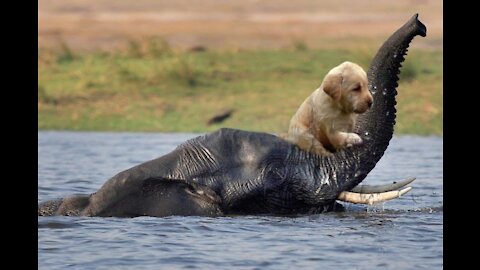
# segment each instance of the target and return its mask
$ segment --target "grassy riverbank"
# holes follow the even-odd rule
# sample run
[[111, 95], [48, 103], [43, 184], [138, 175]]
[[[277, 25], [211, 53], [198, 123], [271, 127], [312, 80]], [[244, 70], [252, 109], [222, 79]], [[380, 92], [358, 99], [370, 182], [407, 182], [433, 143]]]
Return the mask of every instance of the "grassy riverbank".
[[[291, 48], [273, 49], [183, 51], [172, 49], [160, 40], [152, 40], [144, 44], [131, 42], [127, 50], [107, 53], [93, 52], [80, 55], [73, 52], [66, 46], [59, 52], [40, 50], [38, 62], [38, 129], [135, 131], [200, 132], [216, 130], [220, 127], [230, 127], [256, 131], [281, 132], [287, 129], [290, 118], [306, 97], [319, 86], [324, 76], [329, 69], [346, 60], [357, 62], [366, 69], [376, 49], [346, 50], [310, 49], [302, 42], [295, 43]], [[402, 70], [398, 97], [396, 134], [442, 134], [443, 55], [441, 50], [425, 50], [412, 48]], [[206, 124], [209, 118], [227, 109], [235, 109], [233, 115], [222, 123], [210, 126]]]

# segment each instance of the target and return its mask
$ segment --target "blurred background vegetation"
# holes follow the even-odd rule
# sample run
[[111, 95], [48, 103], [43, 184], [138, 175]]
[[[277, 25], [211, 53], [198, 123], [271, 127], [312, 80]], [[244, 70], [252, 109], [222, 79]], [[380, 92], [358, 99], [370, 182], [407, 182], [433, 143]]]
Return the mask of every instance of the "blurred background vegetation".
[[[357, 62], [366, 69], [381, 43], [417, 11], [428, 29], [427, 38], [417, 38], [412, 44], [402, 69], [398, 97], [396, 134], [442, 135], [443, 126], [443, 25], [441, 1], [355, 1], [333, 0], [319, 1], [301, 0], [293, 2], [285, 0], [273, 1], [198, 1], [188, 0], [166, 1], [143, 0], [131, 1], [115, 0], [99, 1], [85, 0], [59, 1], [47, 0], [39, 2], [38, 87], [38, 129], [133, 131], [167, 131], [204, 132], [226, 127], [279, 133], [286, 131], [291, 117], [306, 97], [319, 86], [328, 70], [346, 60]], [[207, 123], [210, 118], [229, 110], [234, 112], [222, 122], [211, 125]]]

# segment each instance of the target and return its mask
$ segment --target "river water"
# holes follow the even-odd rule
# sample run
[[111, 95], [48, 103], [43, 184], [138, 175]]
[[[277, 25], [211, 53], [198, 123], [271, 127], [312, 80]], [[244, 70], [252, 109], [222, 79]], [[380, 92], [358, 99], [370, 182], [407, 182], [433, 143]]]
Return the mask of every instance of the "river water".
[[[333, 213], [296, 217], [245, 216], [212, 218], [202, 217], [173, 217], [102, 218], [80, 217], [38, 217], [38, 269], [263, 269], [400, 269], [443, 269], [443, 137], [395, 136], [384, 156], [363, 182], [369, 184], [383, 184], [410, 177], [418, 177], [411, 185], [414, 189], [401, 198], [371, 207], [346, 204], [347, 211], [343, 213]], [[94, 192], [110, 177], [123, 170], [167, 153], [186, 140], [199, 135], [179, 133], [126, 133], [38, 131], [38, 202], [73, 194], [88, 194]]]

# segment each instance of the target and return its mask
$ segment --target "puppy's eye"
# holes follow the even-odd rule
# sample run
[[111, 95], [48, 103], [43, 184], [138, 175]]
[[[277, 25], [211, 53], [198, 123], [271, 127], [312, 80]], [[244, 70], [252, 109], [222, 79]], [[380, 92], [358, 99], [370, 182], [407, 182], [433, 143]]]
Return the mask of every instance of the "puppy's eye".
[[360, 91], [361, 89], [361, 87], [360, 86], [356, 86], [356, 87], [351, 90], [354, 91]]

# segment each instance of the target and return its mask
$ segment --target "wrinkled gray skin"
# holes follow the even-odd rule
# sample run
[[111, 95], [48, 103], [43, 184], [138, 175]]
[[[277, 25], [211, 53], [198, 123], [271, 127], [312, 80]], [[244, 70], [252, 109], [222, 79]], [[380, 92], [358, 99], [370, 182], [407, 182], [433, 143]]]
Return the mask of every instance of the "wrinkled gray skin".
[[239, 130], [225, 129], [192, 139], [179, 146], [172, 152], [119, 173], [105, 183], [97, 192], [87, 196], [74, 196], [39, 204], [38, 215], [73, 215], [126, 217], [143, 216], [193, 215], [210, 216], [248, 214], [294, 215], [318, 213], [334, 210], [336, 205], [335, 200], [342, 191], [347, 191], [358, 185], [374, 167], [385, 151], [392, 136], [395, 122], [395, 99], [399, 70], [406, 54], [409, 44], [416, 35], [426, 36], [426, 27], [414, 16], [391, 36], [382, 46], [375, 57], [368, 72], [369, 88], [374, 98], [373, 106], [367, 113], [360, 116], [355, 131], [365, 140], [363, 145], [353, 147], [337, 152], [334, 156], [325, 157], [305, 152], [293, 145], [273, 135]]

